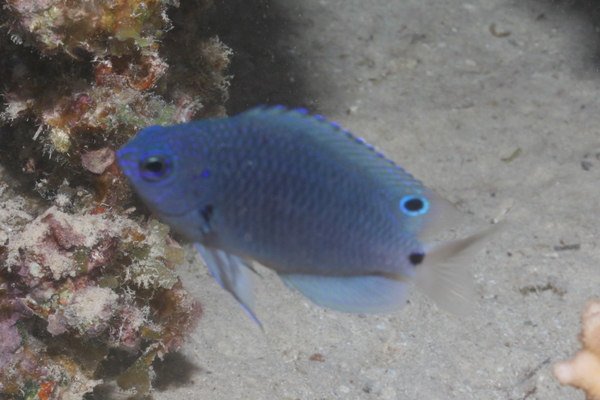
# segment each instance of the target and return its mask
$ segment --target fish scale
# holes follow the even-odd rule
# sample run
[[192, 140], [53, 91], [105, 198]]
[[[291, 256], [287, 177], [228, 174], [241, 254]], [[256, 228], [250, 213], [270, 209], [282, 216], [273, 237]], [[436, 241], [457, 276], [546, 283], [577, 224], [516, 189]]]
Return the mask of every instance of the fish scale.
[[[397, 243], [396, 235], [400, 231], [391, 224], [384, 225], [385, 221], [378, 221], [378, 229], [369, 231], [350, 216], [363, 212], [379, 215], [369, 209], [377, 206], [372, 201], [368, 187], [358, 184], [354, 180], [342, 178], [346, 171], [340, 168], [336, 169], [331, 168], [325, 163], [321, 167], [323, 171], [316, 169], [311, 171], [297, 166], [310, 165], [316, 155], [301, 148], [288, 155], [287, 168], [278, 170], [278, 181], [293, 181], [293, 185], [281, 185], [284, 195], [286, 190], [291, 191], [284, 197], [273, 197], [272, 193], [260, 187], [253, 191], [240, 191], [229, 193], [232, 198], [244, 198], [248, 201], [256, 197], [266, 203], [249, 206], [260, 213], [281, 215], [288, 214], [283, 218], [270, 220], [272, 224], [249, 223], [245, 220], [232, 215], [230, 219], [231, 223], [247, 223], [237, 228], [244, 230], [257, 230], [274, 238], [269, 240], [287, 237], [295, 241], [304, 240], [295, 246], [300, 250], [311, 249], [311, 253], [318, 254], [316, 248], [322, 248], [323, 253], [334, 245], [335, 240], [347, 240], [352, 239], [339, 236], [358, 235], [364, 237], [387, 236], [392, 243]], [[278, 262], [274, 263], [277, 267], [290, 272], [304, 272], [305, 265], [295, 265], [298, 261], [296, 257], [290, 257], [287, 267]], [[342, 254], [333, 254], [330, 250], [316, 261], [324, 264], [334, 257], [340, 258]], [[266, 171], [272, 171], [268, 165], [259, 165], [260, 161], [256, 161], [256, 174], [262, 174]], [[359, 269], [366, 259], [362, 258], [357, 263], [347, 259], [343, 268], [350, 269], [352, 263]], [[228, 181], [233, 182], [248, 180], [244, 172], [239, 170], [239, 175]], [[344, 183], [335, 189], [327, 183], [336, 181]], [[273, 140], [271, 152], [283, 147]], [[296, 235], [289, 235], [294, 225], [300, 233]], [[259, 182], [268, 183], [270, 179], [256, 177]], [[302, 205], [306, 206], [308, 212], [302, 212]], [[261, 215], [265, 220], [269, 220], [268, 215]], [[314, 238], [317, 232], [321, 233], [321, 237]], [[243, 143], [244, 146], [252, 146], [252, 143]], [[282, 140], [291, 140], [287, 135]], [[313, 221], [319, 225], [307, 224]], [[365, 245], [365, 249], [372, 248]], [[381, 268], [385, 267], [380, 263]]]
[[[375, 235], [389, 236], [394, 245], [398, 241], [391, 237], [393, 228], [391, 224], [383, 225], [383, 221], [369, 221], [378, 223], [378, 231], [367, 231], [373, 223], [361, 228], [355, 219], [348, 217], [358, 209], [368, 209], [368, 198], [364, 198], [358, 206], [353, 206], [352, 202], [359, 202], [361, 193], [351, 187], [338, 189], [343, 193], [351, 193], [351, 200], [333, 194], [333, 188], [326, 186], [326, 182], [341, 181], [340, 173], [316, 170], [311, 173], [295, 166], [310, 163], [310, 154], [300, 151], [296, 151], [285, 169], [271, 169], [266, 157], [262, 156], [253, 161], [254, 168], [251, 173], [268, 175], [255, 177], [260, 184], [251, 193], [246, 186], [238, 186], [235, 182], [251, 182], [248, 171], [238, 168], [234, 174], [223, 189], [224, 197], [218, 201], [224, 215], [233, 217], [223, 223], [228, 227], [221, 231], [225, 241], [230, 243], [228, 250], [244, 248], [246, 254], [250, 253], [263, 260], [267, 258], [265, 250], [248, 248], [254, 243], [260, 245], [267, 241], [273, 244], [273, 248], [288, 248], [286, 254], [278, 255], [271, 268], [288, 272], [306, 272], [310, 265], [339, 259], [343, 262], [335, 269], [336, 273], [345, 274], [355, 273], [351, 268], [360, 269], [367, 258], [373, 255], [367, 255], [360, 259], [343, 256], [348, 253], [335, 253], [335, 240], [357, 240], [347, 235], [361, 235], [366, 238]], [[242, 208], [238, 206], [237, 200], [243, 198], [247, 208], [257, 211], [247, 218], [240, 218], [239, 212]], [[295, 180], [294, 186], [280, 184], [287, 179]], [[272, 186], [282, 186], [275, 194], [267, 189]], [[294, 227], [301, 234], [289, 235], [290, 227]], [[249, 234], [255, 239], [249, 244], [244, 239]], [[328, 203], [336, 212], [319, 205]], [[305, 179], [321, 175], [321, 180]], [[247, 147], [253, 144], [241, 142], [240, 146]], [[275, 143], [270, 151], [275, 151], [279, 147]], [[284, 217], [273, 219], [270, 215], [280, 215]], [[384, 265], [379, 263], [383, 273]], [[341, 182], [347, 182], [349, 187], [352, 180]], [[365, 250], [375, 248], [365, 246]]]
[[407, 302], [408, 281], [412, 278], [443, 307], [458, 311], [469, 307], [472, 283], [462, 264], [488, 233], [478, 233], [457, 241], [435, 245], [426, 241], [427, 236], [443, 231], [456, 222], [456, 213], [450, 205], [392, 161], [359, 138], [321, 116], [311, 116], [304, 110], [291, 110], [279, 107], [257, 107], [234, 117], [198, 121], [167, 127], [147, 127], [118, 152], [119, 165], [138, 193], [153, 211], [174, 229], [193, 242], [216, 280], [237, 299], [256, 321], [249, 261], [256, 261], [276, 271], [288, 286], [297, 289], [318, 304], [347, 312], [383, 312], [397, 309]]

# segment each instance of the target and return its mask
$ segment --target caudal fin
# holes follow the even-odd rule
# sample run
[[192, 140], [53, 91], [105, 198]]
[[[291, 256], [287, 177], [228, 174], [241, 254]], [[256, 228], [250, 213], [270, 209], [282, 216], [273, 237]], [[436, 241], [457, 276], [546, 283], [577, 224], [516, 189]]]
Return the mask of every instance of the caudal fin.
[[441, 308], [455, 314], [465, 315], [471, 312], [474, 303], [475, 291], [471, 272], [469, 266], [470, 260], [480, 251], [487, 239], [500, 230], [500, 223], [492, 227], [458, 240], [436, 244], [427, 249], [423, 263], [417, 266], [415, 281], [416, 285], [436, 303]]

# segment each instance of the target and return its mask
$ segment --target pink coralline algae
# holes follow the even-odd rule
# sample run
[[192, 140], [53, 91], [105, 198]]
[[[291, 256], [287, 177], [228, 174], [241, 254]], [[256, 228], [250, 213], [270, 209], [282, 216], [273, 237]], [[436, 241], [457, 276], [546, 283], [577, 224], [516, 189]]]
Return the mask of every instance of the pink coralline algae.
[[[14, 306], [9, 308], [5, 306], [3, 312], [10, 312], [11, 316], [5, 319], [0, 321], [0, 338], [3, 338], [0, 342], [0, 370], [2, 370], [9, 362], [12, 356], [20, 346], [23, 341], [15, 324], [19, 319], [25, 316], [17, 311]], [[7, 306], [11, 302], [6, 302]], [[27, 308], [23, 306], [23, 311]]]
[[98, 150], [85, 153], [81, 154], [82, 162], [82, 166], [86, 169], [96, 174], [102, 174], [110, 165], [114, 163], [115, 159], [115, 150], [108, 148], [104, 148]]

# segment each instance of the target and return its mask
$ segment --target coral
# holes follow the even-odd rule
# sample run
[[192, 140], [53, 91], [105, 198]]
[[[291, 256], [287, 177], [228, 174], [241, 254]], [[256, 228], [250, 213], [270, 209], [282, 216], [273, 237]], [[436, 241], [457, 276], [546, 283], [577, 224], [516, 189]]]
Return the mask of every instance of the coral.
[[[204, 12], [213, 0], [198, 0], [180, 5], [174, 0], [0, 0], [0, 73], [2, 77], [0, 117], [0, 302], [0, 398], [80, 399], [103, 381], [115, 381], [122, 390], [136, 390], [143, 395], [151, 391], [152, 360], [178, 348], [196, 324], [202, 312], [199, 303], [187, 294], [173, 268], [183, 261], [183, 250], [168, 236], [169, 228], [152, 219], [149, 223], [115, 162], [115, 151], [146, 125], [185, 122], [195, 118], [223, 116], [229, 78], [224, 73], [232, 52], [217, 38], [203, 33]], [[121, 373], [107, 374], [118, 351], [130, 355]]]
[[[227, 78], [223, 73], [228, 64], [231, 51], [216, 38], [197, 36], [195, 30], [188, 32], [175, 29], [180, 35], [166, 34], [174, 25], [167, 16], [167, 9], [178, 2], [156, 0], [6, 0], [0, 23], [6, 34], [0, 37], [0, 52], [11, 55], [0, 60], [0, 73], [3, 77], [4, 110], [0, 110], [0, 122], [15, 127], [1, 139], [15, 148], [28, 149], [26, 157], [21, 154], [20, 160], [23, 170], [34, 175], [36, 180], [45, 179], [46, 183], [37, 187], [41, 194], [48, 197], [66, 180], [81, 179], [94, 180], [97, 200], [112, 206], [125, 203], [131, 194], [126, 188], [127, 183], [110, 169], [110, 155], [142, 128], [155, 124], [162, 125], [188, 121], [192, 118], [224, 115], [222, 104], [226, 98]], [[186, 9], [186, 14], [173, 14], [188, 26], [196, 26], [203, 10], [210, 5], [212, 0], [198, 0]], [[162, 52], [175, 62], [173, 74]], [[25, 51], [26, 47], [33, 47], [36, 51]], [[174, 48], [163, 48], [163, 42]], [[108, 196], [109, 191], [119, 194]]]
[[156, 0], [144, 1], [115, 0], [111, 1], [95, 0], [71, 0], [67, 1], [47, 0], [9, 0], [7, 8], [19, 22], [16, 29], [12, 32], [14, 41], [21, 42], [28, 41], [45, 53], [51, 54], [59, 50], [71, 53], [79, 47], [95, 54], [123, 54], [136, 47], [145, 48], [153, 45], [169, 22], [165, 14], [168, 2]]
[[0, 391], [12, 396], [27, 389], [36, 395], [45, 390], [48, 399], [79, 398], [102, 381], [94, 378], [111, 349], [125, 349], [139, 355], [128, 371], [134, 368], [136, 375], [126, 371], [116, 379], [123, 389], [136, 388], [143, 392], [150, 391], [151, 363], [154, 358], [180, 346], [186, 334], [194, 328], [201, 313], [200, 305], [186, 293], [173, 270], [174, 266], [183, 261], [183, 251], [168, 235], [168, 227], [152, 220], [145, 229], [132, 220], [109, 212], [70, 214], [53, 205], [37, 217], [27, 213], [26, 200], [17, 196], [4, 184], [0, 188], [4, 208], [0, 213], [1, 242], [12, 245], [0, 247], [0, 334], [3, 339], [0, 344]]
[[570, 385], [583, 390], [589, 400], [600, 400], [600, 300], [593, 299], [587, 302], [586, 308], [582, 313], [581, 317], [582, 321], [582, 330], [579, 338], [583, 347], [571, 360], [558, 362], [554, 365], [553, 370], [554, 375], [562, 385]]

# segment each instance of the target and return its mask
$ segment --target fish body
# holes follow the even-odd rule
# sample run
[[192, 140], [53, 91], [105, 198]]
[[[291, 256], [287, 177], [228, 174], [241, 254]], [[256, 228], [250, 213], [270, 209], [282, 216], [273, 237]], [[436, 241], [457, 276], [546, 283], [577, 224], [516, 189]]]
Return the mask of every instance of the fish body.
[[283, 107], [259, 107], [233, 117], [197, 121], [168, 127], [153, 126], [143, 130], [117, 153], [119, 165], [150, 209], [175, 230], [193, 242], [214, 276], [224, 288], [231, 292], [257, 322], [254, 312], [250, 261], [256, 261], [276, 271], [288, 286], [298, 289], [317, 304], [348, 312], [374, 313], [399, 309], [406, 301], [409, 280], [413, 279], [443, 307], [458, 311], [468, 308], [472, 285], [463, 265], [465, 257], [484, 234], [476, 234], [462, 240], [433, 246], [425, 241], [427, 236], [444, 230], [456, 221], [456, 210], [432, 191], [362, 140], [321, 117], [308, 115], [305, 110], [290, 110]]

